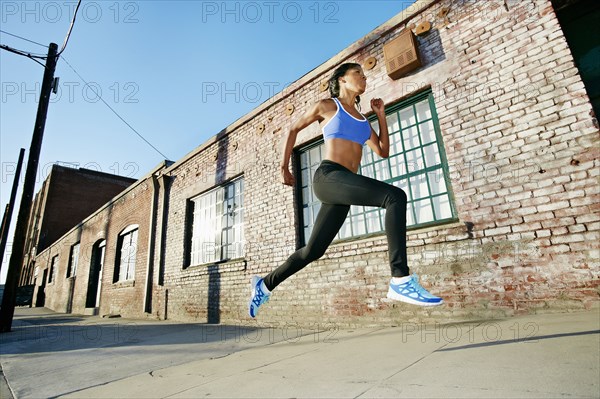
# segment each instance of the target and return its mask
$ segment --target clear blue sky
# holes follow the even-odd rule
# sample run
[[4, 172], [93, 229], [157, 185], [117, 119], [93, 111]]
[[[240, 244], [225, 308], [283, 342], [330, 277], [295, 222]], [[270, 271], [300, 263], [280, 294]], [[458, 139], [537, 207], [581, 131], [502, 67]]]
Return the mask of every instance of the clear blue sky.
[[[324, 62], [410, 5], [414, 0], [378, 1], [117, 1], [83, 1], [64, 57], [87, 82], [131, 125], [169, 159], [175, 161], [300, 77]], [[40, 160], [37, 191], [53, 163], [61, 162], [136, 178], [141, 177], [164, 159], [115, 116], [80, 79], [61, 58], [55, 74], [60, 78], [60, 92], [51, 99]], [[29, 149], [44, 68], [29, 59], [0, 49], [0, 159], [2, 167], [0, 193], [1, 213], [8, 202], [19, 148]], [[53, 41], [61, 47], [77, 1], [2, 1], [0, 29], [46, 45]], [[0, 43], [29, 52], [46, 54], [47, 49], [0, 32]], [[5, 254], [0, 281], [4, 283], [10, 246]], [[9, 243], [12, 239], [19, 204], [14, 211]]]

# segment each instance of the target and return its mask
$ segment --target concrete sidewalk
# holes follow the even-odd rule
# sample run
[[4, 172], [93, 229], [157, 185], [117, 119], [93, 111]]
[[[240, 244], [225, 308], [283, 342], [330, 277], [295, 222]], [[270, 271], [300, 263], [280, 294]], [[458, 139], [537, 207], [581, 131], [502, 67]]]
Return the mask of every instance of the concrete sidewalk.
[[262, 329], [244, 326], [230, 326], [115, 319], [64, 315], [38, 309], [17, 309], [13, 332], [0, 335], [0, 363], [14, 396], [20, 398], [65, 396], [83, 398], [135, 397], [140, 398], [184, 397], [295, 398], [392, 398], [403, 397], [552, 398], [557, 397], [600, 398], [600, 314], [598, 309], [585, 312], [536, 315], [450, 325], [423, 325], [408, 323], [393, 328], [338, 330], [332, 325], [321, 326], [321, 330], [307, 330], [292, 325]]

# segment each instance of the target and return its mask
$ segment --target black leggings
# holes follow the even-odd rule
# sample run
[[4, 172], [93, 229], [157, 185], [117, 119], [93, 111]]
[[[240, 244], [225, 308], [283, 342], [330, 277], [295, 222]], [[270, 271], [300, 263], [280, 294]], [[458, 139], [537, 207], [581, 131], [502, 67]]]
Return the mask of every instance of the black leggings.
[[264, 278], [265, 285], [270, 291], [286, 279], [300, 270], [313, 261], [322, 257], [344, 222], [350, 209], [350, 205], [369, 206], [381, 207], [386, 209], [385, 222], [385, 229], [387, 236], [392, 277], [401, 277], [409, 275], [406, 251], [406, 229], [407, 195], [401, 188], [384, 182], [354, 173], [340, 164], [329, 160], [323, 160], [313, 176], [313, 190], [318, 199], [322, 202], [310, 237], [306, 245], [295, 252], [279, 267]]

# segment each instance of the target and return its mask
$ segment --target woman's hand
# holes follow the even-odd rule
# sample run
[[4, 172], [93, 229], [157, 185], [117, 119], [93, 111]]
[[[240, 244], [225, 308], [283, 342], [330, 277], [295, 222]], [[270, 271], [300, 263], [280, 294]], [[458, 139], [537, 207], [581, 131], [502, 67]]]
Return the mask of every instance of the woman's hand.
[[281, 167], [282, 179], [282, 183], [289, 186], [294, 186], [295, 182], [295, 179], [291, 172], [290, 172], [288, 167]]
[[375, 130], [371, 129], [371, 139], [367, 142], [370, 148], [377, 154], [383, 158], [388, 158], [390, 153], [389, 135], [386, 116], [385, 113], [385, 105], [382, 99], [378, 98], [373, 98], [370, 102], [372, 108], [378, 119], [379, 133], [376, 133]]
[[372, 98], [370, 102], [371, 107], [374, 112], [377, 116], [382, 116], [385, 112], [385, 108], [383, 100], [379, 98]]

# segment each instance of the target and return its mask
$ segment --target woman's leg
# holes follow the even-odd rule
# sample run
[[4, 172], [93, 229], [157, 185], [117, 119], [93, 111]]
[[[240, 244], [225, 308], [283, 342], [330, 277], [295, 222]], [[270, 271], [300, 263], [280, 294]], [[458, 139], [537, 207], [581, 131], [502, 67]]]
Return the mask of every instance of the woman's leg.
[[300, 270], [313, 261], [319, 259], [325, 252], [346, 219], [350, 207], [345, 205], [322, 203], [319, 211], [310, 237], [307, 245], [293, 253], [283, 264], [264, 278], [265, 285], [270, 292], [273, 289], [283, 281]]
[[315, 194], [322, 204], [308, 244], [290, 256], [285, 263], [263, 279], [256, 278], [252, 285], [252, 293], [249, 309], [250, 316], [255, 317], [259, 306], [267, 300], [270, 294], [264, 292], [264, 288], [270, 291], [287, 278], [323, 255], [345, 220], [351, 205], [372, 206], [386, 208], [385, 226], [388, 242], [391, 273], [393, 277], [388, 292], [388, 298], [422, 306], [433, 306], [442, 304], [443, 300], [430, 294], [419, 285], [415, 277], [409, 277], [406, 246], [406, 227], [407, 195], [403, 190], [396, 186], [356, 174], [341, 165], [331, 161], [324, 161], [315, 173], [313, 188]]
[[329, 168], [319, 182], [314, 184], [314, 192], [322, 202], [333, 202], [344, 205], [354, 205], [386, 208], [385, 223], [385, 229], [388, 243], [391, 272], [393, 277], [404, 277], [410, 274], [407, 261], [406, 238], [407, 195], [401, 188], [372, 178], [356, 174], [340, 165]]
[[385, 228], [388, 240], [389, 255], [392, 277], [387, 296], [390, 299], [421, 306], [435, 306], [443, 304], [443, 299], [432, 295], [420, 285], [415, 275], [409, 277], [409, 269], [407, 263], [406, 236], [407, 194], [398, 187], [368, 177], [355, 174], [338, 164], [338, 167], [334, 168], [321, 179], [322, 184], [315, 184], [315, 193], [322, 202], [334, 201], [346, 205], [357, 205], [381, 207], [386, 209]]
[[349, 211], [350, 205], [357, 205], [381, 207], [386, 209], [385, 226], [388, 242], [391, 273], [393, 277], [402, 277], [410, 275], [407, 263], [406, 238], [406, 223], [407, 197], [404, 191], [398, 187], [370, 178], [356, 174], [339, 164], [329, 161], [324, 161], [315, 173], [313, 184], [314, 193], [322, 203], [310, 239], [306, 246], [298, 250], [287, 259], [285, 263], [264, 278], [265, 286], [270, 290], [311, 262], [319, 258], [323, 255], [344, 222]]

